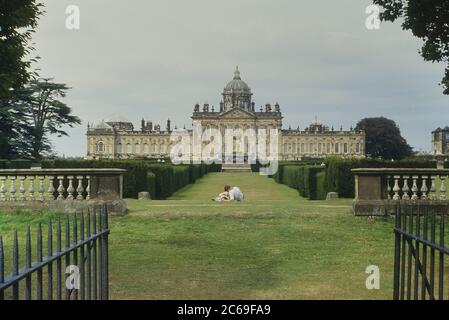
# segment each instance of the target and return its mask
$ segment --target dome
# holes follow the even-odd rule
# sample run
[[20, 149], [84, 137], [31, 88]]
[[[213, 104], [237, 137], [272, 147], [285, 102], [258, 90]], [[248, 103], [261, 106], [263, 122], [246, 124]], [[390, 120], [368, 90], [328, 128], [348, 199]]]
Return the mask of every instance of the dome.
[[251, 90], [247, 84], [242, 80], [241, 81], [240, 72], [237, 66], [234, 76], [233, 80], [227, 84], [224, 90], [226, 92], [232, 92], [230, 91], [237, 92], [242, 92], [249, 93], [252, 91]]

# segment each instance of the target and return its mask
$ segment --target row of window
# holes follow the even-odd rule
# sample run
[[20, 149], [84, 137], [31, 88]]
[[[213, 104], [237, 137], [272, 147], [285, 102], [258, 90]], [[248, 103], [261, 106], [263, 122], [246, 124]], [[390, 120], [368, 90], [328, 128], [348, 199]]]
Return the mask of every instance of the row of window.
[[[328, 143], [316, 143], [304, 144], [306, 143], [296, 144], [297, 143], [289, 144], [285, 143], [283, 151], [284, 154], [288, 154], [291, 149], [291, 154], [320, 153], [325, 153], [329, 154], [334, 153], [336, 154], [341, 153], [346, 153], [350, 152], [348, 143], [338, 143], [334, 144]], [[144, 144], [142, 149], [140, 144], [135, 144], [135, 147], [133, 151], [132, 145], [128, 143], [125, 146], [123, 151], [122, 144], [118, 144], [116, 149], [116, 153], [137, 154], [141, 154], [143, 150], [143, 154], [149, 154], [150, 152], [148, 144]], [[96, 145], [96, 153], [104, 153], [107, 151], [104, 143], [99, 141]], [[356, 153], [360, 153], [362, 152], [360, 143], [356, 143], [355, 148], [351, 151]], [[159, 144], [159, 153], [165, 153], [167, 152], [165, 144]], [[157, 153], [157, 144], [151, 144], [151, 153]], [[248, 149], [246, 145], [246, 150]]]
[[290, 144], [284, 143], [284, 147], [283, 152], [284, 154], [288, 154], [290, 149], [292, 154], [299, 154], [297, 153], [303, 154], [307, 153], [311, 154], [320, 153], [318, 154], [324, 153], [329, 154], [333, 153], [337, 154], [342, 153], [347, 153], [351, 152], [360, 153], [362, 152], [360, 143], [356, 143], [354, 148], [350, 151], [348, 143], [337, 143], [333, 144], [329, 143], [308, 143], [310, 144], [304, 143], [298, 144], [294, 143]]
[[[128, 143], [124, 147], [119, 143], [116, 147], [116, 151], [115, 153], [137, 154], [141, 154], [143, 150], [143, 154], [149, 154], [150, 152], [149, 146], [148, 144], [144, 144], [142, 149], [140, 144], [135, 144], [134, 151], [132, 144]], [[106, 145], [102, 142], [98, 142], [95, 147], [96, 153], [106, 153], [104, 152], [111, 153], [106, 150]], [[160, 153], [164, 153], [166, 152], [166, 148], [165, 144], [160, 144], [159, 147], [159, 151]], [[151, 147], [151, 153], [156, 153], [157, 149], [157, 144], [152, 144]]]

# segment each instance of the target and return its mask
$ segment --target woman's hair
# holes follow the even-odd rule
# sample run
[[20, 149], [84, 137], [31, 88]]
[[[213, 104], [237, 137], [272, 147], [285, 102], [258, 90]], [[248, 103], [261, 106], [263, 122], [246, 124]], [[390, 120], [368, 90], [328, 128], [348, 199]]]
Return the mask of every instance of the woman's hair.
[[231, 188], [231, 186], [227, 185], [225, 185], [224, 189], [226, 192], [230, 190]]

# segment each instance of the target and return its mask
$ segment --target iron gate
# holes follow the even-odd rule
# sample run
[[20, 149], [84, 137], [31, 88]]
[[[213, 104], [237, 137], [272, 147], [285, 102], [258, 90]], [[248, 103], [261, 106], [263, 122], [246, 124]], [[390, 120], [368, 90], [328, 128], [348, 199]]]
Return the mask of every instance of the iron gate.
[[[16, 230], [13, 235], [11, 248], [12, 254], [10, 275], [5, 278], [5, 248], [1, 234], [0, 237], [0, 300], [17, 300], [21, 299], [28, 300], [34, 299], [63, 300], [87, 300], [96, 299], [107, 300], [109, 295], [108, 262], [108, 239], [109, 231], [107, 206], [95, 208], [92, 212], [68, 215], [62, 224], [60, 217], [56, 222], [56, 233], [54, 238], [54, 228], [51, 220], [48, 221], [47, 230], [47, 241], [43, 241], [43, 233], [41, 224], [38, 225], [36, 234], [37, 238], [36, 247], [36, 260], [32, 263], [32, 244], [30, 226], [26, 233], [25, 248], [24, 267], [20, 269], [19, 238]], [[74, 285], [67, 285], [67, 278], [73, 275], [69, 283]]]
[[419, 202], [403, 201], [396, 204], [395, 234], [394, 275], [394, 292], [393, 299], [398, 300], [441, 300], [449, 298], [446, 290], [449, 289], [446, 273], [448, 266], [445, 256], [449, 254], [449, 249], [446, 244], [445, 233], [445, 227], [449, 206], [447, 202]]

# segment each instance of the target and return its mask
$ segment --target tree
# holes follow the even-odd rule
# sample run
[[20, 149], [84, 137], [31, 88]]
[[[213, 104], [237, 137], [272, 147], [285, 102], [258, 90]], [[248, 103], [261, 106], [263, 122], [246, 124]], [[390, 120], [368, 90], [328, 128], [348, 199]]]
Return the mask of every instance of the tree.
[[58, 99], [64, 98], [69, 87], [65, 84], [55, 83], [51, 82], [51, 79], [40, 79], [38, 80], [33, 80], [19, 92], [12, 102], [14, 109], [22, 111], [25, 122], [21, 127], [21, 132], [22, 138], [19, 144], [19, 148], [22, 155], [35, 159], [39, 159], [46, 155], [51, 155], [51, 144], [49, 138], [50, 135], [67, 136], [67, 134], [63, 129], [64, 126], [74, 127], [74, 125], [81, 124], [81, 120], [72, 114], [72, 109]]
[[0, 0], [0, 18], [1, 16], [0, 28], [0, 99], [8, 97], [11, 90], [18, 89], [22, 87], [35, 73], [29, 72], [29, 68], [34, 59], [26, 60], [24, 59], [34, 49], [28, 43], [37, 25], [38, 18], [42, 13], [41, 9], [43, 5], [36, 2], [36, 0]]
[[380, 16], [381, 20], [393, 22], [399, 18], [403, 18], [402, 28], [405, 30], [411, 30], [413, 35], [423, 40], [424, 43], [420, 52], [425, 61], [438, 62], [442, 62], [448, 64], [445, 70], [445, 74], [441, 84], [444, 89], [444, 94], [449, 95], [449, 0], [373, 0], [373, 3], [385, 8]]
[[356, 127], [356, 130], [361, 130], [365, 131], [366, 137], [366, 153], [373, 157], [382, 157], [386, 159], [401, 159], [411, 155], [412, 153], [412, 148], [402, 136], [399, 128], [393, 120], [382, 117], [375, 118], [365, 118], [359, 121]]
[[37, 73], [28, 71], [31, 64], [36, 59], [25, 60], [25, 57], [34, 49], [27, 44], [31, 38], [31, 34], [36, 27], [38, 18], [42, 14], [41, 9], [42, 5], [36, 3], [36, 0], [0, 0], [0, 106], [0, 158], [12, 158], [18, 155], [18, 151], [15, 144], [19, 138], [19, 131], [17, 125], [22, 119], [19, 119], [20, 113], [13, 109], [9, 105], [9, 100], [16, 90], [20, 88], [32, 77]]

